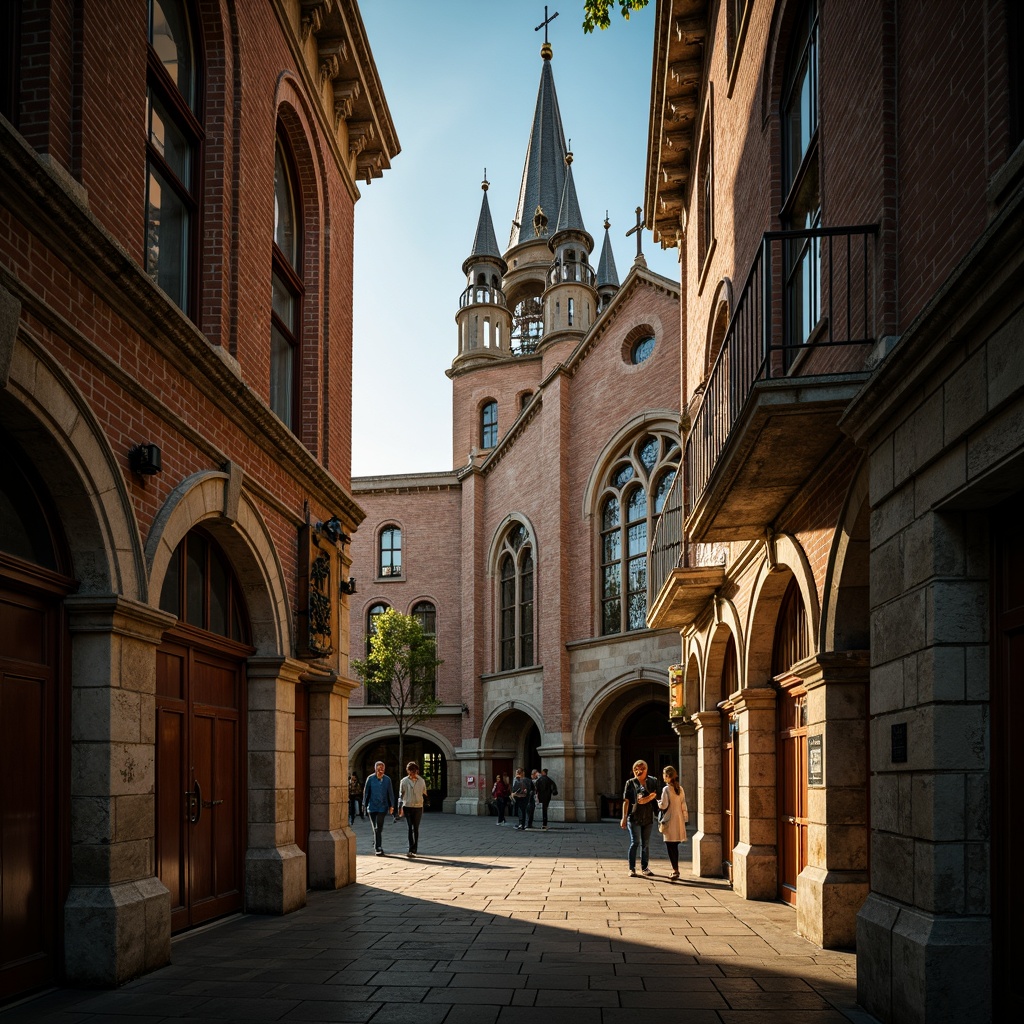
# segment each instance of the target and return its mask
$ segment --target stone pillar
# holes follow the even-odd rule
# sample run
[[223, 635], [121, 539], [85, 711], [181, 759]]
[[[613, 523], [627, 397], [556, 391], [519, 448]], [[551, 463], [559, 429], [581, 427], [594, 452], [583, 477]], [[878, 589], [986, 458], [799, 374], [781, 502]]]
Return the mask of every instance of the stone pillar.
[[[470, 747], [465, 744], [454, 752], [459, 768], [458, 788], [459, 796], [455, 805], [456, 814], [484, 816], [489, 814], [488, 802], [489, 798], [489, 788], [480, 784], [481, 779], [487, 781], [490, 764], [483, 751], [477, 746]], [[472, 787], [465, 782], [468, 776], [474, 777]]]
[[738, 760], [740, 800], [739, 814], [740, 840], [734, 851], [733, 887], [736, 892], [745, 899], [775, 899], [778, 887], [777, 842], [778, 830], [776, 808], [777, 785], [776, 766], [776, 692], [768, 686], [740, 690], [732, 699], [733, 708], [738, 718], [740, 751]]
[[585, 822], [599, 821], [601, 817], [601, 795], [596, 784], [596, 758], [598, 750], [595, 744], [576, 744], [573, 749], [574, 820]]
[[356, 835], [347, 823], [349, 760], [348, 732], [350, 695], [359, 683], [337, 677], [312, 677], [308, 672], [304, 677], [309, 686], [310, 799], [310, 832], [308, 844], [308, 875], [310, 887], [314, 889], [334, 889], [353, 883], [356, 878]]
[[72, 637], [71, 754], [71, 887], [64, 910], [65, 977], [68, 983], [89, 986], [115, 986], [167, 963], [170, 958], [170, 893], [154, 875], [155, 803], [156, 648], [176, 617], [115, 595], [68, 597], [65, 602]]
[[276, 914], [288, 913], [305, 905], [306, 879], [306, 856], [295, 843], [295, 756], [294, 733], [295, 690], [306, 667], [304, 663], [278, 656], [250, 658], [247, 664], [248, 841], [245, 862], [245, 905], [248, 912]]
[[558, 795], [549, 803], [549, 821], [571, 822], [576, 820], [575, 789], [573, 775], [573, 761], [572, 748], [564, 745], [539, 746], [538, 751], [542, 759], [542, 767], [547, 768], [558, 789]]
[[869, 890], [868, 869], [868, 796], [867, 701], [869, 664], [868, 651], [843, 653], [822, 653], [795, 667], [794, 671], [804, 679], [807, 691], [808, 737], [822, 736], [823, 772], [821, 785], [808, 785], [808, 862], [797, 879], [797, 930], [800, 935], [825, 948], [849, 949], [855, 947], [857, 914]]
[[697, 786], [691, 804], [688, 792], [691, 818], [692, 870], [694, 875], [702, 877], [721, 877], [723, 861], [722, 782], [722, 756], [721, 713], [715, 710], [699, 712], [692, 716], [697, 744]]

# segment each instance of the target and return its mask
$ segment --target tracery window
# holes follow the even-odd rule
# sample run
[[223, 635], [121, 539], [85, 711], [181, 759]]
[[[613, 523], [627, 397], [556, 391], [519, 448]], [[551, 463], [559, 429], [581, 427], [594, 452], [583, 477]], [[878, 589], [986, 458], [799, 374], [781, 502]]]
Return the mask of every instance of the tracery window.
[[493, 448], [497, 444], [498, 430], [498, 411], [497, 402], [492, 400], [484, 404], [481, 411], [481, 447], [485, 449]]
[[199, 150], [204, 135], [200, 119], [200, 87], [196, 46], [187, 10], [182, 0], [150, 0], [148, 38], [146, 223], [145, 234], [145, 268], [149, 277], [187, 314], [194, 307], [195, 273], [194, 249], [198, 232], [199, 203], [197, 194]]
[[679, 441], [666, 433], [650, 433], [641, 436], [614, 460], [599, 501], [601, 618], [600, 631], [603, 636], [646, 628], [648, 539], [652, 536], [655, 518], [662, 512], [680, 462]]
[[534, 662], [534, 563], [533, 545], [525, 528], [521, 523], [514, 523], [505, 535], [498, 558], [499, 594], [499, 669], [503, 671], [532, 666]]
[[380, 531], [378, 568], [380, 577], [397, 577], [402, 575], [402, 530], [398, 527], [391, 524]]
[[271, 347], [270, 404], [272, 409], [284, 423], [294, 430], [296, 426], [301, 302], [304, 291], [301, 270], [301, 219], [296, 201], [296, 192], [290, 160], [282, 137], [279, 134], [275, 147], [274, 194], [274, 230], [272, 272]]
[[[437, 636], [436, 617], [436, 608], [434, 604], [428, 601], [421, 601], [414, 605], [411, 611], [411, 615], [419, 624], [423, 632], [424, 636], [434, 641], [436, 650]], [[431, 669], [429, 673], [416, 680], [417, 687], [423, 695], [436, 696], [436, 667]]]

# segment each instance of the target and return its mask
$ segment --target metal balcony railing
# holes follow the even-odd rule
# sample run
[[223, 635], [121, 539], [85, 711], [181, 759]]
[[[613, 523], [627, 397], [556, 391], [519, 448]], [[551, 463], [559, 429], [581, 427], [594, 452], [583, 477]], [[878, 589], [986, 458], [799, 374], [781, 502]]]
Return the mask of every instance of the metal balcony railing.
[[465, 289], [460, 298], [460, 308], [475, 304], [492, 304], [504, 306], [506, 302], [505, 296], [502, 290], [491, 285], [483, 284], [472, 284]]
[[[875, 339], [876, 270], [875, 247], [878, 225], [766, 232], [733, 312], [723, 345], [710, 374], [686, 444], [685, 457], [689, 482], [685, 512], [687, 516], [705, 489], [715, 465], [755, 383], [773, 378], [797, 376], [804, 365], [803, 354], [835, 346], [871, 344]], [[812, 368], [811, 372], [829, 372], [827, 368]]]

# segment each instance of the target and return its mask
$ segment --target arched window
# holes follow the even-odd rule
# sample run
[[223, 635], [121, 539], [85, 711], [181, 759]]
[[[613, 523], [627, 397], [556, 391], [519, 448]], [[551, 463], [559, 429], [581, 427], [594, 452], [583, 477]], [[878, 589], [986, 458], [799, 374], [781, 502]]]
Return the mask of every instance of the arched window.
[[[371, 640], [376, 631], [376, 620], [387, 611], [389, 606], [381, 601], [372, 605], [367, 611], [365, 631], [365, 646], [366, 656], [369, 657], [371, 646]], [[379, 693], [375, 693], [370, 687], [366, 687], [365, 694], [365, 704], [383, 705], [387, 703]]]
[[[819, 174], [818, 79], [819, 29], [817, 0], [807, 0], [794, 25], [787, 54], [780, 111], [782, 142], [783, 207], [781, 214], [782, 227], [788, 229], [813, 229], [821, 226], [821, 208]], [[806, 237], [787, 241], [785, 251], [786, 345], [799, 345], [806, 341], [820, 317], [820, 277], [821, 247], [819, 238]], [[787, 362], [794, 355], [787, 353]]]
[[534, 560], [532, 544], [524, 526], [516, 522], [506, 533], [498, 558], [499, 594], [499, 670], [505, 671], [532, 666], [534, 661]]
[[270, 407], [288, 427], [296, 429], [301, 301], [304, 290], [301, 269], [301, 222], [291, 162], [283, 140], [279, 134], [275, 148], [274, 195], [274, 230], [272, 272], [271, 348]]
[[399, 527], [392, 525], [381, 530], [380, 535], [378, 568], [380, 577], [398, 577], [402, 575], [402, 533]]
[[171, 558], [162, 586], [160, 604], [161, 609], [177, 616], [182, 623], [242, 643], [249, 643], [249, 632], [246, 608], [239, 584], [223, 552], [214, 540], [201, 531], [193, 530], [181, 541]]
[[[411, 613], [412, 617], [419, 623], [425, 637], [434, 640], [436, 650], [437, 639], [436, 618], [436, 607], [432, 602], [422, 601], [413, 606]], [[436, 696], [436, 666], [429, 673], [416, 680], [418, 690], [425, 696]]]
[[669, 434], [644, 434], [613, 461], [599, 504], [601, 595], [600, 633], [606, 635], [646, 628], [647, 600], [647, 559], [649, 538], [653, 535], [654, 519], [663, 509], [679, 465], [680, 453], [678, 441]]
[[145, 268], [150, 278], [186, 313], [193, 313], [196, 278], [194, 253], [198, 234], [199, 206], [197, 196], [199, 150], [204, 135], [200, 120], [200, 85], [195, 41], [185, 4], [179, 0], [150, 0], [149, 13], [147, 97], [147, 150]]
[[481, 447], [485, 449], [493, 448], [497, 444], [498, 434], [498, 409], [496, 401], [491, 400], [484, 404], [481, 411]]

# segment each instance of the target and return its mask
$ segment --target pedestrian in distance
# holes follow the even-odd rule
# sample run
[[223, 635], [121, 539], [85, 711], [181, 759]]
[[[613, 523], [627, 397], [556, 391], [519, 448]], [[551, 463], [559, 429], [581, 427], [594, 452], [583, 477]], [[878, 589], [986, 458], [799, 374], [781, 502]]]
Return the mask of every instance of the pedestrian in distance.
[[512, 780], [509, 775], [506, 774], [502, 776], [507, 790], [506, 809], [506, 814], [515, 816], [516, 812], [515, 804], [512, 795]]
[[350, 825], [354, 825], [354, 820], [357, 813], [360, 818], [364, 818], [363, 807], [361, 800], [363, 789], [355, 772], [352, 772], [349, 781], [349, 821]]
[[557, 784], [549, 777], [547, 768], [542, 768], [539, 776], [533, 781], [537, 799], [540, 804], [542, 812], [542, 830], [548, 830], [548, 806], [552, 798], [558, 795]]
[[537, 781], [540, 777], [540, 772], [536, 769], [532, 769], [530, 777], [531, 791], [528, 798], [527, 817], [527, 829], [534, 829], [534, 820], [537, 801], [536, 785]]
[[679, 879], [679, 844], [687, 840], [686, 824], [688, 820], [688, 812], [684, 790], [680, 783], [676, 769], [670, 765], [663, 769], [663, 778], [665, 785], [658, 802], [660, 812], [659, 829], [663, 838], [672, 868], [671, 881]]
[[501, 826], [506, 824], [506, 810], [510, 796], [510, 787], [507, 781], [499, 774], [495, 778], [492, 790], [497, 816], [497, 825]]
[[630, 838], [628, 854], [629, 874], [635, 878], [637, 855], [639, 851], [641, 874], [652, 877], [653, 873], [649, 868], [650, 840], [654, 819], [654, 804], [658, 799], [658, 793], [654, 782], [649, 778], [647, 764], [642, 760], [637, 760], [633, 766], [633, 778], [627, 781], [624, 788], [620, 827], [628, 830]]
[[363, 792], [363, 806], [370, 819], [374, 840], [375, 856], [383, 856], [382, 833], [386, 816], [394, 814], [396, 801], [391, 779], [385, 773], [385, 763], [377, 760], [374, 767], [374, 773], [366, 779]]
[[511, 789], [519, 824], [515, 825], [516, 830], [525, 831], [527, 826], [528, 803], [533, 791], [532, 782], [526, 777], [522, 768], [517, 768]]
[[399, 807], [398, 816], [406, 819], [408, 830], [408, 858], [413, 859], [418, 852], [419, 829], [427, 799], [427, 789], [425, 781], [419, 774], [419, 765], [411, 761], [406, 765], [407, 775], [401, 781], [399, 787]]

